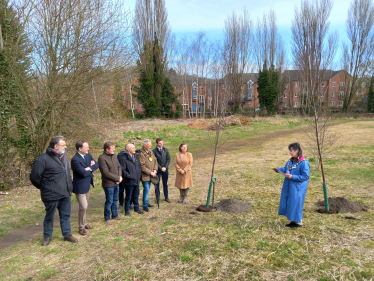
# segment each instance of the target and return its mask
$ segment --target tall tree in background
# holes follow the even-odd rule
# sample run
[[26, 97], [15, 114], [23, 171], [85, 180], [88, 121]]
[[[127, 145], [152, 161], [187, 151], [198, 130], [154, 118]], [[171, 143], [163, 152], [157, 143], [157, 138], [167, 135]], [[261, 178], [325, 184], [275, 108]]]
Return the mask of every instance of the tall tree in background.
[[229, 103], [234, 112], [239, 111], [243, 101], [242, 98], [243, 74], [247, 69], [249, 65], [251, 45], [252, 23], [248, 13], [245, 9], [242, 15], [237, 15], [235, 12], [225, 20], [223, 55], [224, 70], [230, 87], [230, 101]]
[[346, 23], [348, 42], [343, 44], [343, 68], [347, 71], [343, 88], [339, 90], [344, 91], [344, 98], [343, 111], [347, 111], [349, 108], [355, 93], [360, 88], [359, 81], [366, 75], [368, 68], [367, 62], [373, 57], [374, 51], [374, 7], [371, 0], [353, 0], [348, 11], [348, 17]]
[[329, 142], [328, 127], [328, 117], [322, 106], [320, 97], [326, 93], [328, 86], [322, 88], [322, 82], [328, 74], [329, 69], [332, 65], [338, 40], [336, 34], [328, 35], [329, 23], [329, 18], [332, 7], [332, 0], [318, 0], [314, 1], [302, 0], [299, 9], [295, 7], [295, 14], [292, 23], [292, 50], [294, 66], [300, 73], [299, 81], [302, 81], [302, 91], [305, 97], [304, 112], [306, 114], [310, 130], [306, 132], [312, 143], [312, 147], [317, 150], [319, 163], [321, 168], [326, 211], [329, 209], [325, 176], [323, 164], [323, 156]]
[[276, 20], [276, 15], [272, 9], [268, 14], [264, 13], [263, 16], [262, 21], [258, 18], [255, 32], [253, 37], [254, 39], [254, 56], [256, 65], [259, 71], [265, 65], [281, 71], [284, 66], [286, 57], [284, 45], [281, 37], [278, 31]]
[[262, 69], [259, 73], [258, 84], [258, 89], [257, 87], [259, 102], [261, 108], [266, 110], [268, 114], [272, 114], [276, 113], [278, 107], [277, 103], [279, 91], [278, 84], [279, 78], [279, 74], [273, 67], [267, 68], [267, 65], [265, 64]]
[[[286, 54], [283, 42], [277, 28], [276, 15], [272, 9], [268, 14], [264, 13], [263, 15], [262, 22], [259, 17], [254, 35], [254, 56], [256, 64], [262, 78], [262, 84], [259, 91], [259, 101], [261, 108], [266, 107], [268, 115], [275, 113], [278, 107], [278, 99], [283, 97], [283, 92], [285, 88], [285, 83], [284, 79], [280, 79], [283, 69], [284, 71], [286, 60]], [[268, 81], [264, 80], [265, 76]]]
[[[165, 100], [170, 98], [169, 90], [170, 80], [166, 75], [168, 68], [168, 60], [167, 56], [168, 50], [172, 49], [168, 47], [172, 43], [171, 36], [171, 31], [169, 23], [167, 19], [167, 13], [164, 0], [137, 0], [135, 10], [135, 15], [133, 23], [133, 43], [138, 56], [138, 60], [137, 64], [140, 72], [139, 86], [134, 89], [137, 93], [137, 99], [142, 104], [145, 109], [147, 116], [151, 117], [156, 116], [160, 116], [164, 113], [169, 113], [169, 104], [165, 104]], [[176, 96], [170, 100], [173, 100], [177, 109], [180, 110]]]

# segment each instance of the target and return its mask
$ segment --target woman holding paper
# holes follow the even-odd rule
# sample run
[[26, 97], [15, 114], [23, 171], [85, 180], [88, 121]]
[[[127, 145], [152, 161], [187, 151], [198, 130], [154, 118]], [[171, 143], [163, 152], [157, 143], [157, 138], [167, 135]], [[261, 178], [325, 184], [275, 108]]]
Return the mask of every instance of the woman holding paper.
[[273, 169], [275, 172], [282, 173], [285, 177], [282, 189], [279, 209], [278, 214], [286, 216], [291, 222], [285, 226], [293, 228], [302, 226], [303, 211], [303, 207], [305, 199], [309, 178], [310, 164], [304, 157], [302, 154], [302, 150], [299, 143], [291, 143], [288, 147], [291, 158], [287, 162], [284, 168], [279, 167]]

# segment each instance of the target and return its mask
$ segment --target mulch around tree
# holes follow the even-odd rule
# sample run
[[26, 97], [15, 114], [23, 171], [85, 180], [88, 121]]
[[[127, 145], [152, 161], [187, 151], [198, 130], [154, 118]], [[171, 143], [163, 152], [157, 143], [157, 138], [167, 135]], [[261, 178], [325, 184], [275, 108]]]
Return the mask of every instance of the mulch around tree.
[[[235, 199], [229, 198], [231, 199], [225, 199], [214, 205], [215, 209], [218, 211], [229, 213], [242, 213], [250, 211], [253, 207], [248, 203]], [[208, 209], [205, 205], [201, 205], [195, 210], [203, 212], [208, 212], [212, 211], [212, 206], [209, 206]]]
[[349, 200], [343, 197], [330, 197], [328, 198], [329, 204], [329, 211], [325, 211], [325, 205], [323, 200], [319, 201], [315, 204], [320, 208], [316, 210], [316, 212], [321, 213], [333, 214], [344, 213], [355, 213], [359, 212], [368, 211], [368, 208], [358, 203]]

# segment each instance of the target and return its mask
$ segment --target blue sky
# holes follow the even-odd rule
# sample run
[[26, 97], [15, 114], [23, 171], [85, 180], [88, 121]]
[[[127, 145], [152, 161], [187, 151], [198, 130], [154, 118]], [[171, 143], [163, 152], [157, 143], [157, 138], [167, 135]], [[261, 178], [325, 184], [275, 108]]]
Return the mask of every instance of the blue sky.
[[[249, 12], [252, 19], [255, 20], [265, 12], [269, 12], [272, 8], [275, 11], [279, 30], [285, 44], [291, 43], [291, 24], [294, 14], [295, 5], [300, 5], [301, 0], [258, 0], [254, 1], [234, 0], [166, 0], [166, 6], [168, 13], [168, 18], [172, 28], [172, 32], [176, 34], [177, 39], [187, 36], [192, 36], [201, 30], [205, 31], [208, 38], [213, 41], [223, 39], [223, 34], [224, 22], [228, 15], [234, 11], [240, 13], [245, 6]], [[351, 0], [335, 0], [334, 4], [330, 17], [331, 24], [330, 31], [338, 31], [339, 35], [340, 41], [345, 38], [345, 24]], [[135, 5], [135, 0], [125, 0], [125, 5], [133, 9]]]

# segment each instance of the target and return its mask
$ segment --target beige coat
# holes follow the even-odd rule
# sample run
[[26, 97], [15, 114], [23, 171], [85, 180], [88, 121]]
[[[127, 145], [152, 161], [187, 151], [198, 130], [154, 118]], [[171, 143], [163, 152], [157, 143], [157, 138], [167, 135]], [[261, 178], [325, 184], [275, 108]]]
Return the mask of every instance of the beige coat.
[[[189, 187], [193, 187], [192, 178], [191, 168], [193, 163], [193, 159], [192, 154], [188, 152], [183, 156], [183, 154], [179, 152], [180, 153], [176, 153], [175, 160], [174, 159], [176, 170], [177, 170], [175, 183], [175, 187], [182, 189], [186, 189]], [[182, 169], [183, 170], [187, 172], [185, 174], [181, 174]]]
[[140, 149], [142, 150], [138, 153], [138, 158], [141, 168], [142, 172], [141, 179], [142, 182], [149, 182], [150, 180], [151, 174], [155, 169], [157, 172], [158, 168], [157, 159], [151, 149], [148, 154], [146, 153], [144, 149]]

